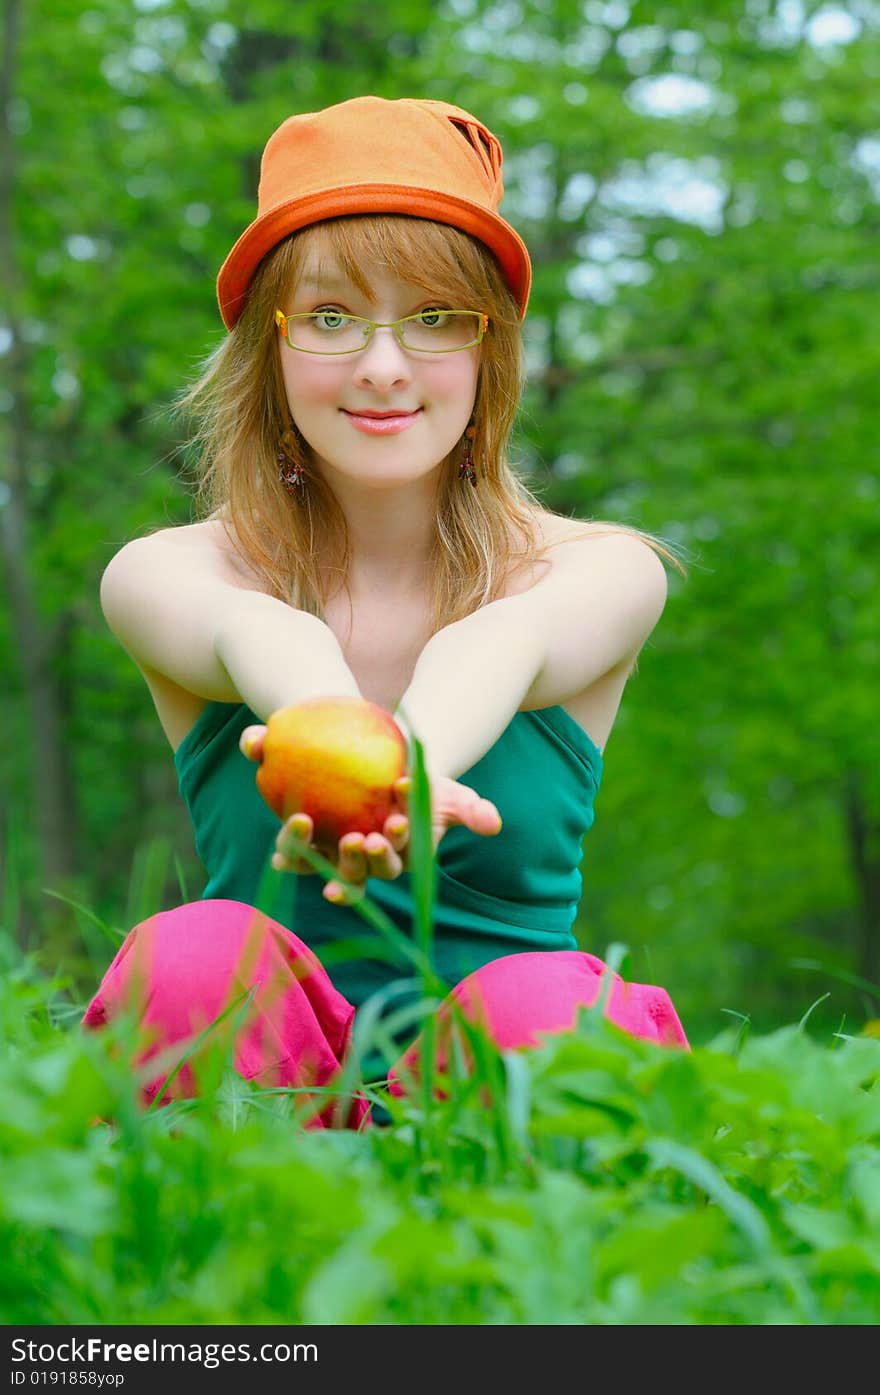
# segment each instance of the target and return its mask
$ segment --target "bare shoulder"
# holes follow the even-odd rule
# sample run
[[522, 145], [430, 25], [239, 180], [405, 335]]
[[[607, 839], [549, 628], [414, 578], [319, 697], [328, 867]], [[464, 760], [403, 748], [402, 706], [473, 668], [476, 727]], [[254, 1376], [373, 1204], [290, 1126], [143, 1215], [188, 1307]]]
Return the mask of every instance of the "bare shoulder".
[[631, 657], [633, 661], [664, 610], [668, 595], [668, 578], [664, 563], [657, 551], [636, 530], [597, 523], [578, 536], [571, 534], [553, 553], [552, 574], [576, 597], [595, 597], [595, 604], [607, 606], [609, 614], [619, 614], [622, 629], [632, 631], [634, 646]]
[[263, 591], [258, 579], [242, 565], [221, 524], [212, 521], [162, 528], [127, 543], [114, 555], [101, 577], [100, 604], [110, 630], [140, 670], [154, 700], [157, 714], [174, 749], [209, 701], [237, 702], [241, 699], [217, 653], [216, 632], [246, 591]]
[[550, 573], [553, 563], [553, 557], [559, 546], [571, 536], [574, 520], [539, 509], [530, 509], [533, 534], [533, 542], [538, 556], [529, 560], [514, 560], [507, 574], [504, 590], [505, 597], [520, 595], [529, 590]]
[[550, 577], [570, 576], [573, 582], [588, 578], [591, 573], [617, 571], [638, 587], [640, 583], [652, 591], [666, 593], [666, 570], [657, 552], [633, 529], [607, 522], [578, 519], [537, 509], [532, 513], [536, 543], [542, 554], [542, 560], [529, 564], [521, 564], [511, 572], [506, 595], [521, 594]]
[[563, 520], [561, 526], [554, 524], [556, 542], [549, 552], [550, 568], [517, 604], [522, 604], [524, 617], [542, 638], [545, 656], [542, 670], [520, 706], [524, 711], [561, 705], [602, 751], [608, 741], [625, 687], [639, 653], [662, 615], [667, 596], [666, 571], [660, 556], [643, 536], [634, 530], [603, 523]]
[[602, 537], [617, 538], [628, 538], [647, 546], [638, 530], [629, 526], [606, 520], [590, 520], [558, 514], [547, 511], [540, 511], [533, 514], [538, 535], [552, 548], [571, 542], [581, 540], [586, 541]]
[[157, 540], [157, 546], [169, 546], [198, 554], [200, 564], [226, 583], [243, 589], [264, 590], [263, 582], [235, 546], [231, 533], [221, 517], [213, 517], [190, 524], [181, 524], [158, 530], [148, 536]]
[[531, 512], [537, 544], [553, 553], [569, 543], [580, 541], [590, 541], [603, 537], [629, 538], [648, 546], [642, 540], [636, 530], [610, 521], [587, 520], [537, 509]]

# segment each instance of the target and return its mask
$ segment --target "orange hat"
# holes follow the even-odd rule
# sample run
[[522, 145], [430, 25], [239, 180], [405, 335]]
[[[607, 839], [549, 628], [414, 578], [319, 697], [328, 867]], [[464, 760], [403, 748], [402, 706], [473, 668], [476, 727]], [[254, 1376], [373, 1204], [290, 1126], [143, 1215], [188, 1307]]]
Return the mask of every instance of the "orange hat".
[[524, 316], [530, 288], [531, 267], [527, 249], [516, 231], [496, 212], [503, 192], [501, 147], [495, 136], [468, 112], [441, 101], [417, 99], [390, 100], [364, 95], [321, 110], [288, 118], [271, 136], [262, 155], [257, 217], [237, 240], [218, 274], [217, 293], [223, 321], [230, 330], [242, 312], [251, 278], [264, 255], [290, 233], [327, 218], [358, 213], [398, 213], [430, 219], [459, 228], [486, 244], [495, 255]]

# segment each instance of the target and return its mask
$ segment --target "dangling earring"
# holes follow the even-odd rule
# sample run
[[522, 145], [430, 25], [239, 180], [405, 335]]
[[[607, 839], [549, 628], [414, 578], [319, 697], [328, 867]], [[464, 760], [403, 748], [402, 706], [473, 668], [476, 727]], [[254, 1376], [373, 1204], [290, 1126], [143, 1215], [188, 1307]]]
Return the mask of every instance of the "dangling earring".
[[468, 480], [475, 488], [477, 485], [477, 476], [472, 454], [472, 445], [477, 431], [473, 425], [469, 425], [463, 435], [463, 449], [461, 458], [459, 462], [459, 477], [461, 481]]
[[304, 467], [298, 458], [296, 433], [291, 429], [287, 429], [280, 438], [276, 455], [276, 459], [280, 467], [278, 477], [290, 494], [302, 496], [301, 492], [304, 488], [303, 481], [305, 472]]

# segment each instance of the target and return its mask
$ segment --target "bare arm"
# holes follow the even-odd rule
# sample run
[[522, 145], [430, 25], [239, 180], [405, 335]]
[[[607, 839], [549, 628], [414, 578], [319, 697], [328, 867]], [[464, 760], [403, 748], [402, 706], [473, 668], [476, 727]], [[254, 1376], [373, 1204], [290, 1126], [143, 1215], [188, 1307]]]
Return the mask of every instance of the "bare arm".
[[[160, 673], [190, 693], [218, 702], [245, 702], [263, 722], [279, 708], [314, 697], [361, 695], [334, 634], [321, 620], [238, 582], [230, 565], [209, 541], [168, 530], [129, 542], [112, 558], [101, 579], [101, 604], [110, 629], [141, 669]], [[403, 869], [399, 854], [408, 841], [408, 820], [399, 814], [387, 819], [385, 834], [348, 834], [339, 847], [342, 876], [361, 884], [369, 874], [390, 880]], [[496, 832], [497, 812], [467, 791], [446, 782], [437, 817], [442, 826], [465, 821], [476, 831]], [[282, 854], [299, 821], [307, 824], [295, 833], [306, 844], [312, 837], [311, 820], [296, 814], [281, 828], [276, 865], [282, 870], [311, 870]], [[252, 760], [260, 760], [264, 726], [249, 726], [242, 732], [242, 749]], [[339, 885], [331, 881], [323, 891], [328, 900], [343, 899]]]
[[632, 663], [661, 615], [666, 597], [666, 575], [661, 561], [646, 544], [628, 534], [586, 538], [562, 547], [548, 576], [523, 594], [491, 603], [434, 635], [423, 650], [394, 717], [424, 743], [427, 772], [457, 779], [490, 749], [526, 700], [534, 707], [554, 706], [574, 697], [623, 662]]
[[261, 593], [242, 592], [217, 626], [215, 637], [215, 655], [247, 705], [264, 720], [279, 708], [312, 698], [338, 696], [360, 697], [360, 691], [333, 631], [318, 618]]
[[112, 632], [138, 665], [162, 674], [189, 692], [209, 700], [246, 703], [263, 721], [278, 708], [313, 697], [338, 695], [359, 696], [359, 689], [333, 633], [322, 621], [261, 592], [234, 583], [229, 567], [212, 546], [184, 541], [164, 532], [129, 542], [112, 558], [101, 579], [101, 606]]
[[446, 776], [456, 780], [488, 751], [509, 723], [538, 676], [545, 658], [541, 633], [518, 604], [519, 596], [494, 602], [433, 634], [418, 658], [411, 682], [393, 715], [403, 730], [421, 740], [425, 749], [425, 763], [429, 777]]

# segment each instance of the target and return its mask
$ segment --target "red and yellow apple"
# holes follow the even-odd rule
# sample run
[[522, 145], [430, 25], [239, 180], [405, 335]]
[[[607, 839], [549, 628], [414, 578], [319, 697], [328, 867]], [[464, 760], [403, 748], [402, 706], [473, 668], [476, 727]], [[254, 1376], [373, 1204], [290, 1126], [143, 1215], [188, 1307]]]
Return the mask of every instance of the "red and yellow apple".
[[395, 807], [392, 785], [406, 773], [407, 749], [405, 737], [389, 712], [365, 699], [353, 697], [330, 697], [309, 700], [280, 709], [269, 716], [255, 783], [263, 799], [282, 821], [299, 812], [307, 813], [314, 825], [313, 843], [335, 850], [341, 836], [351, 832], [382, 832], [384, 823]]

